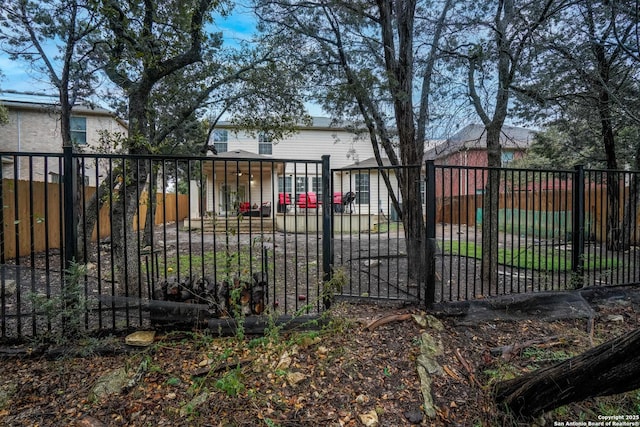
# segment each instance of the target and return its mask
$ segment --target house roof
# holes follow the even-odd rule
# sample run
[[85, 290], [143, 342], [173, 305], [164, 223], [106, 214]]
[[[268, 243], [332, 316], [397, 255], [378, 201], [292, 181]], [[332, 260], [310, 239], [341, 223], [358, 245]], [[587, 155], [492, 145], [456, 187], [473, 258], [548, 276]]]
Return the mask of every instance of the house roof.
[[[425, 159], [431, 160], [447, 156], [453, 153], [466, 150], [483, 149], [487, 148], [486, 133], [486, 129], [484, 125], [474, 124], [470, 124], [446, 140], [425, 151]], [[531, 144], [535, 136], [536, 132], [525, 128], [503, 125], [500, 136], [500, 143], [503, 149], [508, 149], [515, 150], [528, 148]]]
[[233, 150], [220, 153], [214, 156], [217, 158], [230, 158], [237, 159], [235, 158], [246, 160], [271, 160], [271, 157], [266, 156], [251, 152], [243, 150]]
[[[58, 96], [49, 94], [29, 92], [0, 91], [0, 103], [10, 109], [35, 110], [42, 110], [59, 108], [60, 102]], [[77, 114], [107, 116], [112, 117], [126, 126], [126, 123], [120, 119], [111, 111], [86, 101], [85, 99], [73, 106], [73, 113]]]
[[[361, 161], [351, 164], [343, 167], [340, 169], [366, 168], [376, 168], [379, 166], [375, 157], [371, 157]], [[384, 157], [382, 159], [382, 166], [392, 166], [391, 162], [388, 158]]]
[[[347, 124], [342, 122], [337, 123], [333, 119], [326, 117], [311, 117], [311, 124], [300, 124], [297, 129], [304, 129], [327, 130], [344, 130], [347, 126]], [[233, 122], [229, 121], [221, 121], [216, 124], [216, 128], [225, 129], [234, 129], [237, 127]]]

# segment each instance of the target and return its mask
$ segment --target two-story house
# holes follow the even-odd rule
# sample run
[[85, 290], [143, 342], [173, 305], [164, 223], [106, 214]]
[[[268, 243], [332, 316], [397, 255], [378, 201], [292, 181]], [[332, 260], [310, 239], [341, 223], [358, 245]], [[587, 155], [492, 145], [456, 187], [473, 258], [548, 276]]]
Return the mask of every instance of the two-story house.
[[[433, 160], [436, 165], [471, 167], [463, 173], [454, 173], [446, 169], [436, 176], [436, 190], [437, 196], [449, 196], [483, 194], [489, 174], [479, 169], [473, 169], [473, 167], [486, 167], [488, 162], [486, 132], [485, 125], [469, 124], [444, 141], [440, 141], [425, 151], [425, 160]], [[533, 142], [536, 132], [529, 129], [504, 125], [500, 135], [500, 139], [502, 162], [501, 166], [506, 167], [514, 160], [522, 157]]]
[[[0, 92], [0, 102], [8, 111], [8, 123], [0, 126], [0, 152], [35, 153], [62, 153], [62, 142], [60, 130], [60, 109], [58, 99], [54, 96], [30, 93]], [[128, 131], [126, 123], [115, 116], [111, 111], [88, 104], [78, 104], [72, 108], [71, 125], [71, 134], [74, 142], [80, 150], [91, 152], [99, 146], [102, 132], [118, 133], [126, 135]], [[42, 156], [35, 156], [30, 159], [26, 156], [13, 156], [3, 155], [2, 160], [2, 178], [13, 178], [17, 174], [17, 179], [31, 179], [35, 181], [59, 182], [62, 174], [60, 163], [56, 157], [47, 158], [46, 165]], [[85, 164], [85, 184], [96, 185], [95, 171], [90, 164]]]
[[204, 204], [204, 212], [209, 215], [232, 215], [239, 203], [246, 203], [253, 207], [268, 203], [281, 212], [299, 204], [302, 197], [311, 191], [320, 202], [322, 195], [321, 168], [319, 164], [306, 162], [312, 160], [320, 160], [323, 155], [330, 155], [330, 166], [333, 171], [333, 192], [332, 197], [349, 192], [355, 193], [353, 211], [371, 213], [388, 212], [388, 197], [379, 194], [387, 194], [375, 164], [373, 148], [369, 139], [355, 133], [343, 126], [335, 126], [329, 118], [315, 117], [311, 125], [301, 126], [294, 135], [279, 141], [274, 141], [265, 133], [237, 132], [233, 125], [227, 122], [220, 123], [213, 132], [210, 143], [217, 152], [210, 157], [215, 161], [203, 163], [203, 171], [206, 178]]

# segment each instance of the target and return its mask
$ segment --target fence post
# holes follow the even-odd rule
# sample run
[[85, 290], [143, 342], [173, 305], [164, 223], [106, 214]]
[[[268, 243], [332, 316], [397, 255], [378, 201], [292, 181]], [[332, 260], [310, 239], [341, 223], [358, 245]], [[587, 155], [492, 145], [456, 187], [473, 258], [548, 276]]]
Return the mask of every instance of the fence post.
[[[332, 278], [333, 252], [332, 227], [332, 193], [330, 159], [330, 155], [323, 155], [322, 158], [322, 238], [323, 264], [323, 282], [328, 283]], [[330, 298], [326, 295], [323, 301], [325, 310], [329, 308], [331, 304]]]
[[425, 211], [426, 221], [425, 225], [426, 231], [425, 245], [426, 243], [425, 254], [426, 259], [425, 262], [426, 267], [425, 288], [425, 302], [427, 306], [435, 303], [435, 285], [436, 287], [435, 273], [436, 225], [436, 194], [435, 171], [435, 165], [433, 160], [426, 161], [425, 204]]
[[67, 270], [75, 259], [77, 253], [76, 224], [76, 217], [75, 213], [76, 205], [76, 175], [77, 169], [72, 146], [63, 146], [63, 159], [64, 163], [63, 174], [63, 198], [64, 214], [63, 218], [64, 232], [64, 251], [65, 267]]
[[574, 289], [582, 287], [584, 278], [584, 248], [585, 204], [585, 180], [584, 167], [581, 165], [576, 165], [573, 183], [572, 229], [572, 274], [571, 283]]

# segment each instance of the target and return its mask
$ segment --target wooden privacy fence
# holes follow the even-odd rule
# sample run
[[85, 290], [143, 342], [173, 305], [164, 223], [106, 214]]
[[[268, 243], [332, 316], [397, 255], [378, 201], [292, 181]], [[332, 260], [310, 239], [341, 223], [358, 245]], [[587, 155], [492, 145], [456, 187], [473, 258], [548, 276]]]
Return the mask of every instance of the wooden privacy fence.
[[[522, 234], [568, 238], [566, 236], [557, 236], [556, 232], [560, 230], [572, 231], [572, 207], [573, 195], [571, 189], [550, 189], [548, 190], [537, 190], [501, 192], [498, 200], [499, 212], [498, 224], [502, 231], [517, 232]], [[469, 226], [481, 226], [484, 195], [459, 195], [436, 198], [436, 219], [437, 223], [456, 224], [465, 224]], [[585, 192], [585, 236], [601, 243], [607, 239], [607, 191], [604, 185], [591, 185]], [[625, 203], [630, 194], [629, 186], [621, 186], [619, 190], [621, 196], [617, 220], [622, 221], [624, 213]], [[640, 244], [640, 208], [636, 213], [635, 229], [631, 231], [630, 239], [632, 244]]]
[[[60, 248], [63, 240], [63, 226], [61, 220], [64, 207], [61, 198], [62, 188], [60, 184], [35, 181], [4, 179], [2, 183], [2, 212], [1, 219], [3, 228], [0, 237], [0, 251], [8, 260], [24, 254], [41, 252]], [[179, 221], [187, 217], [189, 206], [188, 195], [183, 195], [158, 193], [154, 224]], [[144, 193], [140, 196], [139, 209], [140, 221], [137, 214], [133, 220], [133, 230], [143, 228], [146, 222], [148, 205], [148, 195]], [[101, 209], [99, 218], [100, 224], [100, 239], [107, 237], [111, 234], [110, 221], [110, 208], [106, 203]], [[83, 191], [87, 200], [96, 192], [96, 187], [85, 187]], [[93, 240], [97, 238], [95, 228], [92, 235]]]

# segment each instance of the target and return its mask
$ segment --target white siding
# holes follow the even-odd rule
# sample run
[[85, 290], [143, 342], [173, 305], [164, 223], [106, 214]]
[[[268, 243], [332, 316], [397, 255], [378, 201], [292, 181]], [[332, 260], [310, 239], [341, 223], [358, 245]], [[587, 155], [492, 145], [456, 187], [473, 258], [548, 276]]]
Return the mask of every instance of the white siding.
[[[307, 128], [281, 141], [274, 142], [272, 154], [264, 157], [282, 160], [321, 160], [323, 155], [329, 155], [331, 169], [340, 169], [374, 157], [374, 152], [369, 139], [364, 139], [344, 130], [325, 128]], [[375, 169], [361, 171], [370, 175], [369, 186], [369, 204], [354, 204], [355, 213], [378, 215], [381, 211], [384, 215], [390, 215], [390, 201], [385, 183]], [[283, 176], [292, 179], [292, 202], [296, 203], [296, 193], [295, 178], [307, 177], [307, 191], [313, 191], [313, 177], [321, 177], [321, 164], [292, 162], [285, 165]], [[252, 153], [259, 153], [257, 133], [253, 136], [243, 132], [236, 134], [228, 127], [228, 151], [241, 150]], [[346, 192], [355, 189], [354, 175], [336, 170], [334, 174], [334, 189], [331, 194], [338, 191]], [[274, 172], [273, 178], [264, 177], [263, 195], [275, 194], [276, 200], [272, 201], [273, 213], [277, 207], [278, 177]], [[265, 200], [260, 200], [260, 191], [251, 186], [251, 195], [247, 194], [245, 199], [252, 204], [259, 204]], [[389, 175], [393, 185], [397, 190], [397, 182], [392, 170]], [[219, 192], [219, 183], [214, 191]]]
[[[353, 134], [342, 130], [330, 129], [310, 129], [301, 131], [283, 141], [273, 142], [273, 153], [270, 157], [276, 159], [309, 160], [320, 160], [323, 155], [330, 155], [331, 168], [340, 168], [374, 156], [370, 140], [358, 138]], [[242, 150], [258, 154], [258, 135], [252, 136], [242, 132], [237, 135], [229, 131], [228, 144], [228, 150]], [[304, 173], [304, 166], [298, 165], [298, 173]], [[293, 173], [292, 167], [287, 172]]]

